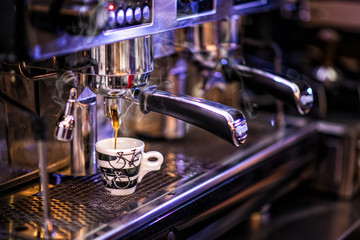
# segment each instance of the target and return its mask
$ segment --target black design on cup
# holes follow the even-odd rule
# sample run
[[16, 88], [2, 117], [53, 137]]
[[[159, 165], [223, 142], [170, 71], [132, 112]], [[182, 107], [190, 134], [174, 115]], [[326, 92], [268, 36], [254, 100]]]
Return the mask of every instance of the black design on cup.
[[100, 160], [109, 161], [109, 164], [114, 168], [119, 169], [123, 169], [126, 165], [127, 162], [129, 167], [136, 166], [135, 164], [139, 162], [141, 158], [141, 152], [136, 152], [136, 149], [134, 149], [130, 151], [132, 152], [127, 154], [121, 151], [117, 152], [116, 155], [117, 156], [112, 156], [100, 153], [98, 153], [98, 159]]
[[[96, 143], [96, 150], [99, 164], [101, 171], [103, 183], [106, 191], [113, 195], [127, 195], [133, 193], [136, 189], [137, 183], [139, 183], [148, 172], [160, 170], [163, 160], [163, 156], [160, 152], [154, 151], [144, 152], [145, 143], [140, 140], [132, 138], [118, 138], [118, 142], [121, 143], [121, 149], [114, 149], [113, 146], [114, 140], [110, 138], [101, 140]], [[148, 160], [152, 158], [158, 159], [155, 161]]]
[[137, 183], [137, 177], [139, 170], [139, 166], [136, 167], [128, 169], [119, 169], [105, 168], [101, 168], [103, 182], [105, 187], [115, 189], [122, 189], [133, 188]]

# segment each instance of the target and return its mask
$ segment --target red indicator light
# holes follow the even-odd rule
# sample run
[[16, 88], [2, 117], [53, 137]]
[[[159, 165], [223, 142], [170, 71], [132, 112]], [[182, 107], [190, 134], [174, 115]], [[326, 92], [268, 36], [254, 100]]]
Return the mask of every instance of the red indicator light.
[[115, 7], [114, 4], [109, 4], [108, 6], [108, 10], [111, 11], [113, 11]]

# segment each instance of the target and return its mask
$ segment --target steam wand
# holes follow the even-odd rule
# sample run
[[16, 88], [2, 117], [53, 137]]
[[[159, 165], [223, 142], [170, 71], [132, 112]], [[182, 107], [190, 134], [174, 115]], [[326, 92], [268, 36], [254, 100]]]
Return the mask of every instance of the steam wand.
[[69, 97], [65, 105], [65, 108], [64, 113], [60, 120], [58, 121], [56, 126], [54, 135], [57, 140], [65, 142], [70, 141], [73, 139], [73, 133], [75, 126], [75, 119], [74, 114], [76, 106], [77, 100], [77, 84], [75, 78], [75, 77], [71, 71], [68, 71], [63, 73], [61, 77], [65, 83], [71, 85], [72, 87], [70, 90]]
[[75, 105], [77, 101], [77, 92], [76, 88], [72, 88], [70, 91], [69, 99], [67, 101], [65, 106], [65, 110], [61, 120], [57, 123], [55, 130], [55, 138], [61, 141], [67, 142], [68, 141], [72, 140], [73, 136], [73, 131], [75, 127], [75, 116], [74, 118]]
[[40, 182], [42, 190], [43, 202], [44, 220], [44, 224], [45, 238], [50, 239], [54, 231], [53, 225], [51, 219], [48, 182], [47, 167], [47, 158], [45, 148], [46, 150], [46, 125], [43, 119], [36, 113], [32, 111], [26, 107], [10, 98], [6, 95], [0, 92], [0, 98], [19, 109], [29, 117], [31, 121], [31, 125], [35, 135], [37, 151], [40, 173]]

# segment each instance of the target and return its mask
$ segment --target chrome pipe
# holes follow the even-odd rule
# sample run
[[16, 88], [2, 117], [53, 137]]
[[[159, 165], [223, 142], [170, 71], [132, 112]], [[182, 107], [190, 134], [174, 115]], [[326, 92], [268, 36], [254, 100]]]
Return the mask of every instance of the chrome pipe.
[[140, 109], [144, 113], [151, 111], [157, 112], [177, 118], [204, 129], [237, 146], [245, 142], [248, 129], [246, 119], [240, 110], [218, 103], [185, 95], [171, 93], [164, 91], [159, 91], [156, 86], [149, 86], [142, 89], [139, 96]]
[[296, 79], [292, 79], [268, 72], [260, 69], [254, 68], [247, 66], [238, 64], [233, 62], [228, 62], [225, 58], [222, 62], [225, 71], [231, 71], [230, 75], [236, 77], [236, 78], [245, 80], [245, 85], [250, 85], [257, 89], [262, 89], [276, 97], [281, 100], [293, 106], [301, 115], [309, 113], [312, 108], [314, 100], [312, 88], [306, 83], [302, 81]]
[[40, 183], [42, 194], [43, 209], [44, 223], [44, 231], [45, 239], [51, 239], [54, 232], [54, 229], [51, 216], [50, 200], [49, 189], [49, 182], [47, 172], [47, 167], [48, 163], [47, 162], [45, 142], [44, 140], [37, 140], [36, 143], [38, 159], [39, 163], [40, 177]]

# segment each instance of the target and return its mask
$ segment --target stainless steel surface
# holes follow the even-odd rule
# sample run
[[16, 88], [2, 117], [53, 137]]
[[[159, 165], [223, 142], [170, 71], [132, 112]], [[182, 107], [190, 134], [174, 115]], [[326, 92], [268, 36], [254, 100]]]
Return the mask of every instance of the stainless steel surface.
[[[105, 117], [110, 118], [111, 118], [111, 111], [112, 107], [115, 107], [118, 111], [120, 116], [121, 108], [121, 103], [122, 99], [118, 97], [104, 97], [104, 113]], [[111, 120], [112, 122], [112, 119]]]
[[[200, 174], [199, 170], [191, 166], [185, 168], [180, 176], [172, 166], [168, 166], [161, 172], [149, 173], [139, 185], [135, 194], [122, 197], [108, 195], [103, 187], [101, 175], [97, 174], [91, 176], [79, 178], [72, 178], [65, 182], [50, 189], [50, 198], [52, 215], [54, 226], [54, 239], [72, 239], [78, 237], [82, 238], [93, 231], [101, 230], [106, 226], [106, 222], [120, 216], [126, 217], [129, 212], [133, 211], [142, 206], [145, 207], [152, 200], [151, 196], [156, 196], [158, 192], [165, 191], [174, 188], [174, 184], [178, 181], [187, 179]], [[1, 208], [0, 213], [2, 215], [1, 226], [1, 232], [7, 231], [2, 226], [11, 223], [15, 226], [26, 229], [23, 233], [19, 233], [24, 237], [32, 237], [27, 234], [36, 233], [38, 228], [42, 228], [43, 223], [42, 212], [38, 207], [41, 206], [41, 201], [44, 194], [37, 194], [28, 196]], [[40, 237], [44, 238], [43, 231], [39, 230]], [[16, 231], [9, 233], [17, 235]], [[18, 215], [19, 209], [23, 214]]]
[[[241, 16], [233, 16], [229, 19], [206, 23], [194, 26], [189, 34], [190, 36], [190, 49], [193, 55], [195, 61], [199, 62], [201, 66], [209, 69], [217, 75], [221, 76], [220, 69], [220, 65], [222, 64], [229, 81], [237, 80], [256, 89], [262, 89], [283, 101], [293, 106], [301, 114], [306, 114], [310, 112], [314, 101], [311, 86], [304, 82], [296, 79], [294, 80], [284, 77], [249, 66], [238, 64], [239, 61], [243, 61], [243, 57], [241, 53], [242, 35], [243, 20]], [[276, 69], [277, 73], [281, 74], [281, 69]], [[211, 78], [207, 81], [211, 82]], [[233, 70], [228, 69], [233, 67]], [[230, 72], [235, 71], [235, 74]]]
[[[31, 32], [28, 34], [39, 34], [42, 38], [43, 42], [40, 42], [30, 36], [27, 36], [30, 42], [28, 52], [32, 59], [45, 59], [57, 55], [66, 54], [86, 49], [94, 46], [103, 45], [156, 33], [195, 25], [195, 24], [217, 20], [227, 16], [246, 14], [267, 11], [276, 8], [280, 6], [280, 1], [274, 0], [262, 0], [246, 2], [238, 2], [221, 0], [217, 0], [215, 6], [211, 10], [198, 14], [192, 14], [184, 17], [178, 15], [177, 5], [175, 1], [153, 0], [151, 12], [153, 21], [138, 25], [118, 28], [93, 33], [92, 35], [70, 34], [65, 31], [57, 34], [46, 33], [28, 23]], [[84, 21], [84, 26], [83, 33], [87, 32], [87, 23]], [[105, 21], [110, 19], [105, 16]]]
[[46, 143], [46, 125], [44, 120], [35, 112], [18, 102], [12, 99], [6, 95], [0, 92], [0, 98], [5, 102], [14, 107], [23, 113], [27, 117], [29, 122], [31, 123], [31, 127], [36, 141], [37, 159], [39, 168], [40, 178], [40, 186], [42, 191], [44, 195], [43, 206], [43, 220], [42, 224], [44, 229], [45, 237], [48, 238], [51, 236], [52, 227], [50, 209], [49, 196], [48, 194], [49, 184], [47, 172], [48, 168], [48, 161], [46, 153], [47, 152]]
[[46, 142], [43, 140], [37, 140], [36, 143], [37, 150], [38, 154], [38, 158], [40, 173], [40, 185], [43, 196], [42, 200], [43, 208], [43, 221], [42, 226], [44, 230], [44, 237], [47, 239], [51, 238], [52, 235], [54, 230], [53, 227], [51, 212], [50, 198], [49, 191], [49, 182], [47, 169], [48, 167], [48, 163], [46, 153]]
[[321, 147], [323, 152], [321, 156], [322, 161], [319, 165], [319, 175], [312, 181], [313, 187], [321, 192], [326, 192], [338, 197], [339, 199], [350, 200], [358, 195], [360, 188], [360, 166], [358, 165], [360, 136], [360, 127], [356, 119], [349, 118], [345, 121], [338, 119], [332, 119], [332, 121], [319, 121], [318, 126], [319, 131], [323, 136], [323, 143]]
[[236, 70], [240, 79], [248, 79], [245, 83], [247, 83], [258, 89], [263, 89], [272, 94], [286, 103], [290, 104], [295, 107], [300, 114], [305, 114], [309, 113], [313, 105], [314, 100], [313, 91], [311, 87], [305, 82], [300, 80], [287, 78], [268, 72], [258, 69], [243, 65], [236, 64], [231, 61], [228, 63], [225, 59], [225, 67], [228, 64]]
[[[278, 152], [313, 134], [314, 130], [309, 127], [305, 128], [289, 128], [282, 133], [265, 123], [258, 122], [252, 130], [253, 139], [242, 149], [236, 148], [200, 129], [195, 129], [189, 139], [181, 141], [174, 141], [170, 145], [165, 141], [153, 142], [147, 142], [149, 149], [158, 150], [162, 152], [165, 158], [164, 165], [160, 171], [148, 174], [139, 185], [134, 194], [122, 197], [116, 197], [106, 194], [99, 174], [86, 177], [73, 177], [55, 186], [50, 189], [50, 201], [55, 233], [54, 238], [70, 239], [75, 238], [93, 238], [104, 239], [114, 235], [125, 236], [143, 224], [164, 214], [180, 204], [185, 203], [189, 200], [222, 183], [233, 176], [236, 176], [261, 163]], [[1, 233], [10, 237], [14, 235], [25, 237], [35, 233], [40, 237], [44, 236], [42, 228], [43, 221], [40, 205], [41, 195], [37, 194], [23, 195], [19, 191], [20, 196], [12, 195], [1, 197], [0, 219]], [[298, 162], [301, 165], [310, 159]]]
[[[187, 130], [187, 125], [184, 121], [162, 114], [151, 112], [144, 114], [137, 110], [135, 119], [142, 119], [134, 121], [134, 117], [129, 119], [130, 123], [124, 123], [129, 125], [132, 132], [137, 135], [157, 139], [161, 138], [170, 139], [180, 139], [185, 137]], [[157, 59], [154, 63], [156, 67], [155, 68], [151, 75], [151, 84], [157, 85], [159, 89], [178, 94], [186, 94], [186, 89], [188, 73], [187, 60], [180, 56], [173, 56], [175, 55]], [[124, 118], [125, 122], [126, 118]]]
[[73, 140], [71, 144], [70, 167], [70, 175], [75, 176], [84, 176], [91, 175], [96, 173], [98, 169], [98, 165], [97, 160], [95, 149], [95, 144], [97, 140], [97, 117], [96, 113], [97, 107], [96, 95], [89, 98], [79, 99], [76, 104], [74, 115], [75, 119], [75, 130]]
[[231, 17], [212, 22], [208, 22], [196, 25], [188, 29], [188, 47], [191, 51], [196, 61], [200, 61], [203, 66], [215, 68], [219, 60], [223, 58], [228, 58], [235, 57], [236, 52], [241, 51], [241, 35], [244, 17], [236, 15], [232, 15]]
[[[156, 91], [145, 86], [146, 82], [136, 81], [146, 76], [148, 76], [153, 69], [153, 43], [151, 35], [110, 45], [102, 46], [91, 49], [91, 59], [92, 65], [96, 67], [91, 69], [91, 74], [87, 74], [79, 73], [80, 78], [80, 82], [91, 89], [95, 92], [105, 96], [105, 115], [109, 116], [109, 109], [112, 99], [122, 97], [132, 102], [136, 102], [139, 97], [140, 110], [144, 113], [151, 111], [162, 113], [196, 125], [205, 129], [227, 140], [236, 146], [238, 146], [245, 141], [247, 129], [246, 121], [244, 115], [238, 110], [221, 104], [192, 97], [173, 93]], [[182, 66], [187, 63], [181, 62]], [[85, 76], [85, 82], [82, 81]]]
[[218, 25], [217, 27], [218, 21], [200, 24], [195, 26], [190, 29], [194, 32], [191, 34], [193, 38], [189, 44], [192, 52], [196, 54], [199, 54], [199, 58], [207, 60], [214, 61], [218, 60], [219, 56], [217, 56], [218, 52], [217, 53], [221, 40], [221, 35]]
[[104, 76], [100, 76], [92, 74], [91, 75], [80, 73], [82, 74], [78, 74], [78, 79], [79, 83], [90, 88], [94, 93], [100, 94], [104, 96], [115, 97], [121, 97], [127, 93], [127, 89], [144, 85], [149, 82], [150, 77], [150, 73], [147, 73], [135, 75], [109, 76], [111, 77]]
[[[180, 153], [174, 153], [170, 147], [167, 153], [167, 161], [165, 161], [161, 171], [157, 172], [149, 173], [139, 185], [135, 194], [122, 197], [109, 195], [105, 192], [100, 174], [86, 177], [75, 177], [65, 182], [50, 189], [50, 198], [52, 206], [52, 212], [55, 231], [55, 238], [62, 238], [69, 239], [75, 237], [86, 237], [87, 234], [91, 234], [95, 231], [102, 231], [106, 226], [108, 221], [121, 216], [127, 218], [129, 214], [139, 208], [145, 208], [155, 199], [160, 197], [196, 177], [204, 173], [205, 167], [197, 158], [189, 157]], [[3, 233], [3, 226], [11, 222], [17, 226], [21, 226], [27, 229], [23, 234], [26, 236], [27, 232], [31, 233], [33, 229], [42, 228], [42, 210], [36, 207], [40, 205], [40, 194], [36, 194], [21, 199], [0, 210], [2, 216], [1, 221]], [[18, 216], [17, 212], [19, 207], [23, 214]], [[156, 145], [150, 148], [156, 150]], [[166, 145], [162, 146], [166, 149]]]
[[[169, 82], [168, 84], [164, 86], [164, 90], [170, 92], [178, 94], [186, 94], [187, 64], [185, 58], [181, 58], [176, 61], [174, 68], [169, 70], [169, 74], [167, 78]], [[163, 135], [166, 139], [180, 139], [185, 137], [186, 131], [186, 124], [184, 121], [168, 116], [163, 116], [163, 126], [161, 127]]]
[[[38, 113], [45, 121], [48, 127], [47, 136], [47, 156], [49, 163], [48, 165], [54, 167], [54, 164], [61, 168], [69, 162], [70, 152], [70, 142], [60, 142], [54, 138], [54, 128], [58, 120], [61, 116], [64, 110], [66, 99], [70, 89], [63, 89], [63, 81], [59, 78], [54, 78], [53, 74], [49, 79], [38, 81], [30, 81], [22, 76], [17, 74], [12, 77], [2, 70], [1, 75], [1, 80], [2, 92], [15, 101], [19, 102], [33, 111]], [[9, 104], [5, 103], [5, 122], [7, 130], [4, 136], [7, 144], [7, 159], [2, 159], [12, 168], [18, 168], [26, 170], [37, 170], [39, 167], [37, 159], [36, 144], [32, 131], [32, 127], [30, 121], [24, 121], [26, 118], [24, 114]], [[30, 69], [32, 75], [26, 74], [27, 78], [33, 76], [33, 71], [44, 73], [44, 70]], [[12, 69], [12, 66], [8, 66], [2, 63], [4, 68], [8, 68]], [[55, 171], [56, 167], [51, 170]], [[41, 93], [39, 96], [37, 93]]]
[[[67, 97], [68, 90], [61, 76], [64, 71], [76, 72], [79, 93], [84, 93], [83, 87], [87, 86], [95, 93], [106, 97], [106, 111], [114, 101], [120, 106], [123, 99], [139, 105], [143, 112], [156, 111], [183, 119], [210, 131], [204, 131], [193, 126], [188, 126], [189, 133], [183, 137], [174, 123], [171, 138], [184, 137], [174, 140], [146, 139], [148, 149], [160, 151], [166, 158], [162, 169], [146, 176], [134, 194], [124, 197], [114, 197], [105, 193], [100, 175], [96, 171], [93, 144], [96, 138], [94, 97], [79, 99], [76, 105], [76, 131], [73, 142], [61, 143], [49, 137], [47, 152], [40, 148], [36, 153], [33, 135], [29, 134], [33, 126], [23, 121], [22, 115], [7, 104], [3, 105], [7, 116], [0, 118], [4, 125], [8, 158], [0, 159], [0, 176], [6, 178], [0, 185], [0, 238], [42, 238], [69, 239], [106, 239], [123, 238], [136, 239], [177, 237], [181, 239], [203, 237], [216, 238], [260, 208], [266, 210], [269, 203], [305, 180], [313, 180], [327, 191], [350, 198], [359, 190], [358, 133], [347, 122], [344, 128], [332, 125], [324, 127], [310, 115], [302, 118], [293, 118], [278, 111], [285, 121], [278, 129], [275, 115], [257, 115], [255, 110], [247, 121], [240, 110], [213, 102], [176, 93], [165, 92], [149, 86], [154, 58], [166, 57], [172, 61], [178, 57], [195, 69], [208, 69], [207, 76], [181, 69], [177, 80], [184, 80], [183, 72], [194, 79], [211, 77], [203, 87], [225, 84], [221, 65], [227, 60], [244, 60], [250, 55], [255, 54], [257, 67], [236, 64], [232, 66], [239, 75], [239, 79], [246, 78], [255, 85], [255, 91], [249, 100], [240, 88], [241, 100], [236, 98], [235, 106], [241, 105], [249, 114], [247, 101], [257, 100], [266, 102], [272, 111], [272, 99], [257, 95], [256, 90], [262, 88], [294, 106], [301, 113], [308, 113], [314, 100], [312, 89], [306, 84], [261, 70], [269, 65], [278, 73], [287, 65], [305, 73], [317, 59], [309, 57], [307, 41], [298, 36], [310, 36], [296, 30], [309, 24], [297, 24], [299, 20], [311, 20], [305, 6], [309, 1], [251, 0], [214, 0], [198, 1], [132, 0], [98, 1], [59, 1], [43, 0], [15, 1], [5, 0], [0, 2], [0, 11], [6, 20], [0, 29], [4, 35], [0, 42], [0, 58], [13, 61], [32, 59], [32, 64], [25, 61], [15, 64], [0, 62], [0, 92], [15, 98], [43, 117], [49, 126], [54, 126]], [[171, 38], [187, 26], [196, 32], [195, 45], [186, 45], [181, 35], [180, 42], [168, 45], [156, 55], [153, 51], [153, 33]], [[245, 52], [242, 36], [244, 32], [264, 43], [278, 41], [284, 56], [268, 54], [265, 48]], [[74, 157], [76, 174], [89, 176], [69, 176], [51, 174], [51, 184], [46, 183], [47, 171], [62, 170], [69, 165], [70, 156]], [[99, 132], [113, 134], [109, 124], [101, 124]], [[38, 158], [42, 165], [33, 171], [23, 170], [37, 163]], [[49, 155], [49, 169], [43, 160], [45, 155]], [[39, 172], [43, 189], [38, 190]], [[332, 101], [342, 108], [352, 105], [339, 103]], [[346, 127], [350, 129], [347, 136], [341, 135]], [[359, 73], [354, 70], [352, 75], [358, 80]], [[347, 92], [338, 91], [340, 96], [346, 96]], [[277, 7], [276, 12], [264, 13]], [[358, 92], [360, 88], [357, 83], [353, 83]], [[3, 49], [3, 42], [11, 47]], [[350, 58], [357, 54], [350, 51]], [[224, 98], [230, 97], [222, 92]]]
[[92, 73], [99, 76], [108, 77], [126, 75], [135, 75], [148, 73], [153, 70], [153, 39], [152, 35], [139, 37], [106, 45], [102, 45], [91, 48], [91, 57], [93, 61], [93, 66]]
[[142, 89], [140, 97], [140, 107], [142, 112], [153, 111], [165, 114], [188, 122], [204, 129], [224, 139], [237, 146], [245, 142], [248, 129], [245, 117], [240, 110], [233, 108], [214, 102], [189, 96], [171, 93], [157, 90], [156, 86], [152, 86]]
[[311, 240], [323, 239], [330, 240], [357, 240], [360, 236], [359, 220], [360, 214], [359, 209], [360, 201], [359, 196], [350, 201], [341, 201], [318, 193], [311, 190], [310, 191], [306, 184], [289, 193], [280, 198], [267, 207], [256, 212], [247, 220], [243, 223], [236, 226], [230, 231], [222, 236], [220, 239], [228, 240], [243, 239], [251, 239], [266, 240], [271, 239], [278, 240], [287, 239], [300, 240], [305, 238]]
[[124, 93], [124, 89], [127, 89], [145, 84], [149, 79], [149, 75], [153, 68], [153, 40], [151, 35], [122, 41], [106, 45], [102, 45], [91, 48], [90, 53], [89, 60], [91, 63], [91, 68], [85, 73], [78, 73], [81, 83], [90, 88], [96, 93], [112, 97], [120, 96]]

